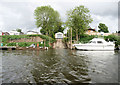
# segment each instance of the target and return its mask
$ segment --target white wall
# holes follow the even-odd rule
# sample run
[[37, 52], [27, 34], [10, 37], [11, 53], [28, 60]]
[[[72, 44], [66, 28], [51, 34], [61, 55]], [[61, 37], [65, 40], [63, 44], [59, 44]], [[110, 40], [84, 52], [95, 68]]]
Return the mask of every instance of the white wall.
[[14, 31], [10, 31], [9, 34], [12, 35], [20, 35], [20, 32]]
[[38, 34], [38, 33], [31, 32], [27, 32], [27, 35]]
[[64, 37], [63, 34], [64, 33], [59, 32], [55, 34], [55, 38], [62, 39]]
[[0, 30], [0, 35], [1, 37], [2, 33]]

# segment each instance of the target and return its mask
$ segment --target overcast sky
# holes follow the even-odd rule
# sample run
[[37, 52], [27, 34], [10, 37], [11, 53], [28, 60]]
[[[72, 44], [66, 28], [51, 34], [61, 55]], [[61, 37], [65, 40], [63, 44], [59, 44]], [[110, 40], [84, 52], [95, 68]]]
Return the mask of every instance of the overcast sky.
[[38, 30], [40, 29], [36, 28], [34, 16], [34, 11], [36, 8], [37, 7], [49, 5], [55, 10], [59, 12], [62, 20], [63, 21], [65, 22], [66, 20], [66, 12], [75, 7], [80, 5], [84, 5], [86, 7], [90, 10], [91, 17], [93, 18], [93, 22], [89, 25], [93, 28], [98, 29], [98, 27], [99, 23], [103, 23], [107, 25], [105, 26], [108, 26], [110, 32], [114, 32], [118, 31], [118, 1], [120, 0], [0, 0], [0, 30], [4, 31], [8, 31], [8, 32], [15, 29], [20, 28], [21, 28], [23, 32], [30, 30], [40, 31]]

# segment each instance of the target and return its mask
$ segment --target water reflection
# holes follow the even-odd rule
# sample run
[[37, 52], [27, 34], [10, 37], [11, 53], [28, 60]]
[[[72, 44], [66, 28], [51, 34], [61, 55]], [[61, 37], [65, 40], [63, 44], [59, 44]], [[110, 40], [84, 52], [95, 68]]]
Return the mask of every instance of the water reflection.
[[118, 82], [118, 76], [117, 78], [118, 72], [117, 73], [118, 69], [118, 56], [119, 52], [109, 51], [80, 51], [64, 49], [49, 49], [49, 50], [42, 51], [44, 50], [36, 51], [29, 51], [31, 50], [21, 51], [23, 50], [18, 51], [14, 50], [15, 51], [5, 51], [1, 52], [2, 58], [2, 79], [3, 83], [12, 83], [10, 82], [19, 83], [36, 83], [40, 82], [47, 83], [84, 83], [95, 82], [100, 83], [98, 82], [107, 83], [111, 82], [114, 83]]

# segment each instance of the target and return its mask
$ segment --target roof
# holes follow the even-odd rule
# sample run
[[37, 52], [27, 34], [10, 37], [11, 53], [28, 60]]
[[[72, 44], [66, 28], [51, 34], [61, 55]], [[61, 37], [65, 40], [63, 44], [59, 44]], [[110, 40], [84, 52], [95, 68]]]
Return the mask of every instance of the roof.
[[32, 32], [37, 33], [39, 32], [32, 31], [28, 31], [26, 32]]
[[88, 29], [88, 30], [92, 30], [95, 31], [95, 29], [89, 28]]
[[64, 34], [62, 32], [58, 32], [55, 34]]

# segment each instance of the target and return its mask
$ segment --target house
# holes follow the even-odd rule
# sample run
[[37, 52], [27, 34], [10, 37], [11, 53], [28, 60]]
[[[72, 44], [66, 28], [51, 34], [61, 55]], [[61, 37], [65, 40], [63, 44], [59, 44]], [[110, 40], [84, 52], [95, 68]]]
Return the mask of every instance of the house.
[[86, 32], [86, 34], [91, 35], [96, 35], [101, 36], [99, 35], [106, 36], [111, 35], [113, 33], [108, 33], [100, 32], [96, 32], [95, 29], [89, 28]]
[[95, 29], [89, 28], [86, 32], [86, 34], [91, 35], [96, 35], [98, 32], [95, 31]]
[[64, 37], [63, 33], [59, 32], [55, 34], [55, 38], [58, 39], [63, 39]]
[[27, 31], [27, 33], [25, 34], [29, 35], [40, 34], [38, 32], [32, 31]]
[[3, 35], [11, 35], [7, 32], [3, 32]]
[[17, 30], [13, 30], [8, 33], [11, 35], [20, 35], [20, 32], [15, 31]]

